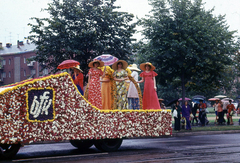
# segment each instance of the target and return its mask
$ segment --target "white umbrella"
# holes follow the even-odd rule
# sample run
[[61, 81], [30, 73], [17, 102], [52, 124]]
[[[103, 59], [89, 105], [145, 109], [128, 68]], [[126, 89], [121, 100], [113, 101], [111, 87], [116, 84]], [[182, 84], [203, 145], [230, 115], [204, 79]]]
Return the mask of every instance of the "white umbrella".
[[228, 96], [222, 95], [218, 95], [213, 98], [226, 98]]
[[230, 101], [228, 100], [235, 101], [233, 99], [229, 98], [225, 98], [220, 101]]

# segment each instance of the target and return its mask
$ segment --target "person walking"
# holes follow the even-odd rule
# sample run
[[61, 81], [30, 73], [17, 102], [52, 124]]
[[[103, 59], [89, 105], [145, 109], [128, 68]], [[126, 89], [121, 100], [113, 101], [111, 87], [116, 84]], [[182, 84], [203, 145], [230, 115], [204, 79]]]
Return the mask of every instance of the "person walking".
[[140, 75], [141, 78], [142, 76], [142, 80], [137, 83], [140, 83], [145, 82], [144, 84], [143, 101], [143, 109], [146, 110], [157, 109], [161, 109], [158, 99], [157, 92], [156, 92], [157, 90], [155, 76], [159, 75], [156, 72], [152, 71], [156, 69], [155, 68], [150, 62], [148, 62], [140, 64], [140, 69], [144, 71]]
[[182, 107], [182, 115], [186, 120], [186, 130], [191, 130], [190, 118], [191, 110], [190, 105], [188, 105], [188, 101], [185, 101], [185, 103]]
[[[128, 96], [128, 101], [129, 109], [134, 110], [138, 110], [140, 109], [139, 102], [139, 98], [138, 91], [136, 87], [133, 82], [130, 81], [129, 90], [128, 88], [128, 93], [127, 98]], [[136, 72], [141, 70], [139, 69], [138, 68], [136, 64], [133, 64], [127, 68], [130, 69], [132, 71], [131, 75], [137, 83], [138, 79], [138, 72]]]
[[181, 126], [180, 128], [181, 113], [182, 109], [179, 105], [179, 101], [178, 100], [174, 106], [173, 104], [172, 111], [173, 114], [174, 110], [178, 111], [177, 112], [177, 117], [174, 117], [174, 130], [179, 131], [180, 131]]
[[232, 103], [232, 100], [229, 100], [229, 104], [227, 105], [227, 109], [228, 113], [227, 113], [229, 118], [228, 118], [230, 122], [230, 123], [228, 124], [233, 125], [233, 121], [232, 117], [235, 109], [235, 107]]

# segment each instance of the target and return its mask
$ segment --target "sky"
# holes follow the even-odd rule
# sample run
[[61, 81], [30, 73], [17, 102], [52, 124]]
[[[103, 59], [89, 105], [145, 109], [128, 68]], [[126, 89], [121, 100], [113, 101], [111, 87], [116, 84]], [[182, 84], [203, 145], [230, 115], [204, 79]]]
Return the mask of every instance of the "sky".
[[[24, 38], [28, 36], [31, 29], [27, 24], [30, 23], [35, 23], [29, 19], [32, 17], [42, 18], [50, 16], [45, 12], [41, 12], [41, 9], [47, 7], [47, 3], [51, 2], [51, 0], [0, 0], [0, 42], [2, 42], [4, 47], [8, 43], [12, 43], [13, 45], [17, 45], [17, 40], [21, 41], [25, 41]], [[240, 12], [239, 8], [240, 4], [240, 0], [202, 0], [206, 3], [204, 7], [208, 10], [215, 7], [213, 14], [216, 16], [220, 14], [222, 15], [226, 14], [226, 21], [229, 26], [229, 30], [239, 30], [238, 35], [240, 35]], [[121, 10], [131, 13], [140, 18], [144, 17], [151, 10], [151, 6], [148, 4], [148, 0], [117, 0], [115, 4], [121, 6]], [[142, 38], [141, 34], [139, 33], [134, 35], [138, 40]], [[142, 30], [138, 26], [137, 30]]]

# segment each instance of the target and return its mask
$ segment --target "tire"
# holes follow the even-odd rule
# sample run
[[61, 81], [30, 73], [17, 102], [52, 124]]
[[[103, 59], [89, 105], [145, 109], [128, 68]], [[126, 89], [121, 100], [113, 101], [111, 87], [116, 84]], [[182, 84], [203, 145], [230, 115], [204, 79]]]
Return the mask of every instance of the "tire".
[[97, 149], [103, 151], [108, 152], [112, 152], [118, 150], [118, 149], [121, 145], [123, 140], [121, 139], [105, 139], [101, 140], [95, 140], [94, 144]]
[[93, 144], [93, 140], [70, 140], [70, 142], [72, 145], [80, 150], [85, 150], [90, 148]]
[[21, 146], [20, 144], [0, 144], [0, 149], [1, 147], [0, 152], [0, 159], [6, 159], [4, 160], [9, 159], [13, 159], [15, 155], [16, 155], [19, 150]]

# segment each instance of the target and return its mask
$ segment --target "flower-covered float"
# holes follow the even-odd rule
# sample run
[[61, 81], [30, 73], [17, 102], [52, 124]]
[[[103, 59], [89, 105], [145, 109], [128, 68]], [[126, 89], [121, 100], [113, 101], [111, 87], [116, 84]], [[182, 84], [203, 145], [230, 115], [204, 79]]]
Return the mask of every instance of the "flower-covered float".
[[8, 86], [0, 87], [0, 154], [2, 158], [11, 158], [17, 153], [21, 145], [37, 142], [52, 141], [60, 142], [58, 141], [70, 140], [71, 144], [80, 149], [84, 149], [88, 148], [94, 144], [99, 149], [105, 151], [110, 151], [117, 150], [120, 146], [122, 142], [122, 138], [137, 137], [158, 137], [164, 135], [172, 135], [171, 120], [171, 115], [170, 110], [100, 110], [92, 105], [79, 93], [70, 76], [67, 72], [40, 78], [28, 80]]

